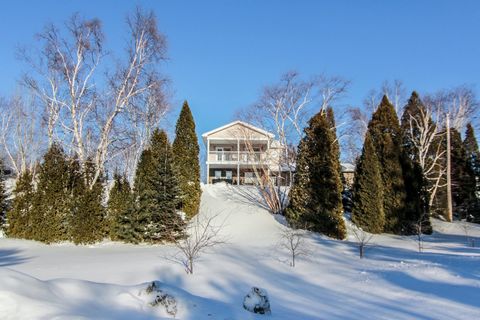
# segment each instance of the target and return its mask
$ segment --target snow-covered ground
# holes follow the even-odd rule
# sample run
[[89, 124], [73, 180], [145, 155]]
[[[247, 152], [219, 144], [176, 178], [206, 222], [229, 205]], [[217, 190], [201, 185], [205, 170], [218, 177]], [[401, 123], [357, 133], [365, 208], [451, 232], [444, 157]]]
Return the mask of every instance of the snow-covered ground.
[[[195, 275], [186, 275], [183, 266], [169, 259], [177, 252], [173, 246], [138, 246], [107, 242], [92, 246], [76, 246], [72, 244], [45, 245], [29, 241], [0, 238], [0, 319], [133, 319], [172, 318], [162, 307], [150, 307], [153, 297], [144, 290], [154, 280], [158, 282], [160, 288], [177, 299], [176, 319], [362, 319], [367, 317], [371, 319], [478, 319], [480, 312], [480, 249], [469, 247], [460, 223], [434, 222], [435, 233], [425, 238], [424, 253], [418, 253], [415, 238], [386, 235], [375, 236], [366, 252], [366, 259], [359, 260], [353, 236], [347, 241], [336, 241], [314, 234], [307, 238], [312, 255], [298, 259], [296, 268], [289, 267], [289, 254], [278, 246], [282, 220], [269, 214], [252, 200], [247, 188], [241, 188], [216, 185], [204, 187], [201, 216], [217, 215], [217, 223], [225, 223], [222, 232], [229, 242], [202, 258], [195, 267]], [[270, 316], [253, 315], [242, 308], [243, 299], [253, 286], [264, 288], [269, 293], [272, 312]], [[469, 234], [480, 248], [480, 226], [471, 225]]]

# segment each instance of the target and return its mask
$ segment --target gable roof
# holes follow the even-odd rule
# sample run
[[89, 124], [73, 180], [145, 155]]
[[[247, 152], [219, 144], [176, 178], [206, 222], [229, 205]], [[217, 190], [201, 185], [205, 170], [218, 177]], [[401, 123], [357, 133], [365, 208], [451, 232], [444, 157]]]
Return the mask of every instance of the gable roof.
[[239, 120], [237, 120], [223, 126], [210, 131], [203, 134], [202, 135], [202, 136], [205, 140], [208, 136], [238, 124], [242, 125], [252, 130], [273, 138], [275, 137], [275, 135], [267, 131], [247, 123]]

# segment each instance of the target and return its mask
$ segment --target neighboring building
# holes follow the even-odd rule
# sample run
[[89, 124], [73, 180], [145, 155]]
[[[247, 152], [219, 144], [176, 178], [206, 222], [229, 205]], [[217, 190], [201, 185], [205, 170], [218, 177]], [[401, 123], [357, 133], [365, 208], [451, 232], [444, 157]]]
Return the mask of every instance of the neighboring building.
[[226, 125], [203, 134], [202, 137], [206, 147], [207, 153], [206, 161], [207, 171], [207, 184], [223, 181], [233, 184], [241, 185], [248, 184], [256, 184], [259, 179], [268, 175], [274, 178], [278, 184], [285, 185], [289, 185], [291, 180], [289, 168], [282, 168], [280, 160], [283, 148], [273, 134], [250, 124], [240, 121], [235, 121]]
[[[281, 157], [284, 151], [283, 147], [278, 140], [275, 140], [275, 135], [262, 129], [241, 121], [235, 121], [224, 126], [217, 128], [202, 135], [207, 150], [206, 163], [206, 180], [207, 184], [212, 184], [218, 182], [226, 182], [232, 184], [241, 185], [256, 184], [259, 180], [268, 175], [274, 178], [277, 184], [289, 186], [292, 180], [295, 163], [289, 166], [282, 164]], [[345, 185], [349, 187], [353, 184], [354, 171], [355, 167], [351, 164], [346, 163], [342, 163], [341, 168]]]
[[341, 171], [342, 173], [344, 186], [350, 190], [353, 185], [354, 181], [355, 167], [353, 164], [349, 163], [341, 163]]

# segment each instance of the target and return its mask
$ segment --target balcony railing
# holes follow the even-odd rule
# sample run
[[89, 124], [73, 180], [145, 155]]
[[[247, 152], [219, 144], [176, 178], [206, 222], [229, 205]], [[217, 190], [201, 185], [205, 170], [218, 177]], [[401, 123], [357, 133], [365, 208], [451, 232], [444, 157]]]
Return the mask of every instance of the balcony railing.
[[211, 163], [243, 163], [247, 164], [252, 163], [258, 163], [264, 161], [266, 158], [266, 153], [262, 152], [228, 151], [210, 151], [208, 157], [208, 161]]

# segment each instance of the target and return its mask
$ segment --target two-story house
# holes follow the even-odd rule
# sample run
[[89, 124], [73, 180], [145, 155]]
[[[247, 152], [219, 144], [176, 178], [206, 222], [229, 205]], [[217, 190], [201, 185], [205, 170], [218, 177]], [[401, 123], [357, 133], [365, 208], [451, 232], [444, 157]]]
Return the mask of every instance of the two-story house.
[[282, 185], [289, 185], [291, 180], [288, 168], [282, 168], [280, 161], [282, 153], [284, 149], [273, 134], [262, 129], [241, 121], [235, 121], [224, 126], [217, 128], [202, 135], [207, 151], [206, 165], [207, 169], [207, 175], [206, 180], [208, 184], [223, 181], [233, 184], [239, 185], [248, 184], [256, 184], [263, 176], [268, 175], [274, 178], [276, 182]]
[[[267, 175], [271, 177], [276, 184], [287, 186], [292, 184], [295, 163], [287, 165], [282, 159], [285, 149], [275, 138], [274, 134], [252, 125], [241, 121], [235, 121], [224, 126], [217, 128], [202, 135], [207, 152], [206, 161], [206, 183], [210, 184], [224, 181], [231, 184], [240, 185], [256, 184], [261, 179]], [[347, 163], [341, 163], [341, 169], [346, 189], [352, 187], [354, 176], [355, 165]]]

